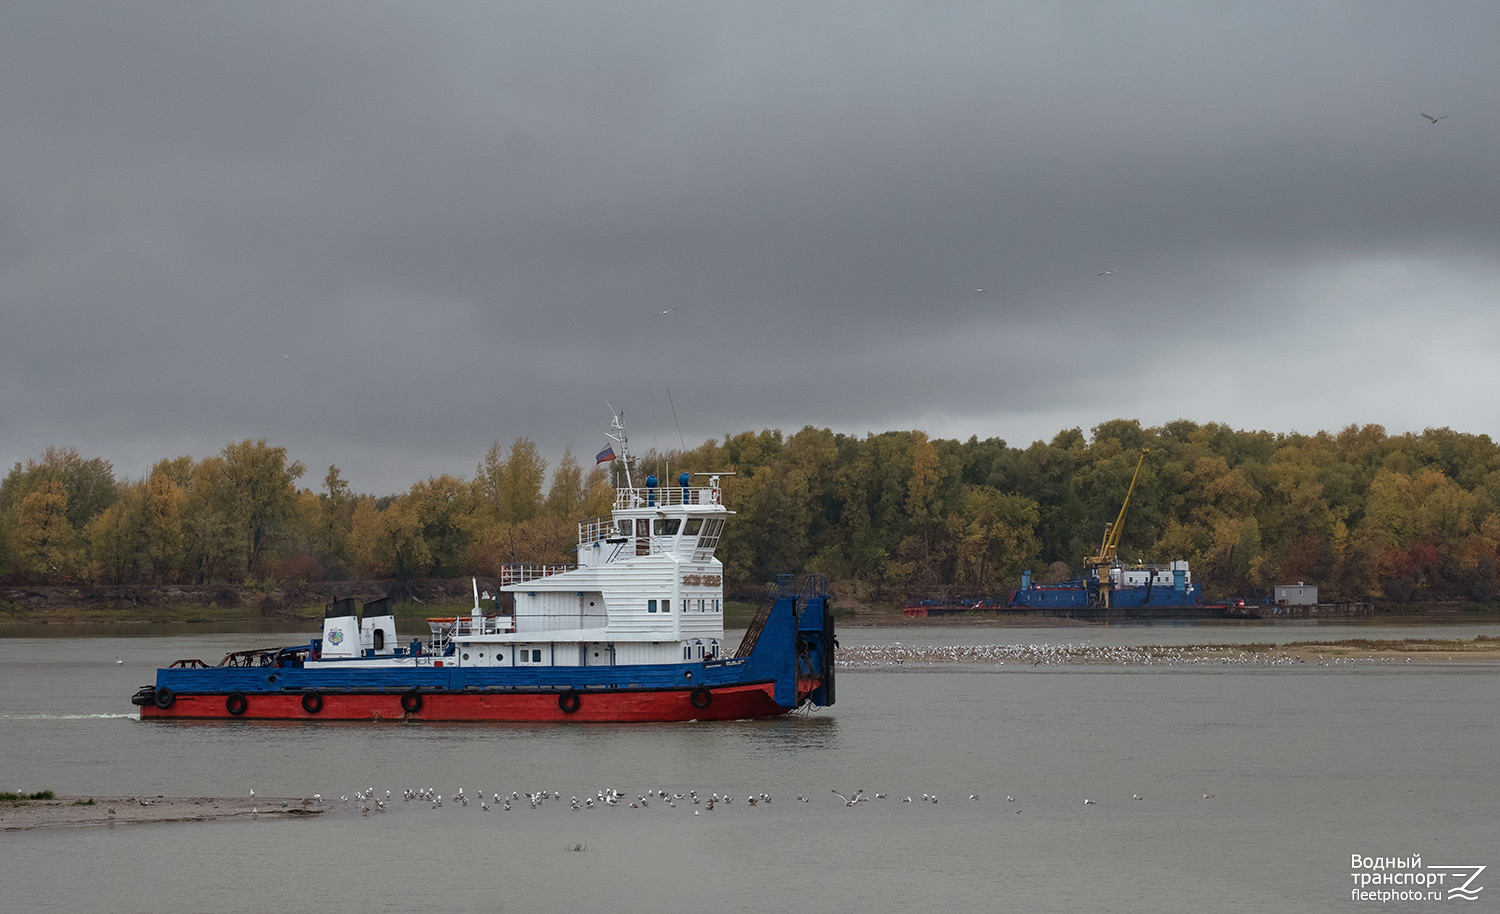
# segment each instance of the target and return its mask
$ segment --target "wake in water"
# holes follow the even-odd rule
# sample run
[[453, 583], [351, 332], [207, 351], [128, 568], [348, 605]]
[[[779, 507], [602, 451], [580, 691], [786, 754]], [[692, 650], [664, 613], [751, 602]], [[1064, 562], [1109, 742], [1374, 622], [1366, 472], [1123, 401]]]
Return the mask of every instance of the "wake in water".
[[139, 714], [134, 712], [125, 712], [123, 713], [65, 714], [0, 714], [0, 720], [78, 720], [101, 719], [139, 719]]

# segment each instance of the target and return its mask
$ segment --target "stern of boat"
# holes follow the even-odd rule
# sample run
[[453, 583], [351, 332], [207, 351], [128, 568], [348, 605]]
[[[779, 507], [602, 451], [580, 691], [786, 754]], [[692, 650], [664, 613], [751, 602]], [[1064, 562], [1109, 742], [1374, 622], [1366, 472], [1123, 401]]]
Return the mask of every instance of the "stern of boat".
[[829, 601], [826, 577], [820, 574], [806, 575], [798, 589], [799, 612], [797, 618], [797, 697], [799, 705], [809, 701], [818, 706], [831, 706], [835, 701], [835, 651], [837, 643], [833, 613]]

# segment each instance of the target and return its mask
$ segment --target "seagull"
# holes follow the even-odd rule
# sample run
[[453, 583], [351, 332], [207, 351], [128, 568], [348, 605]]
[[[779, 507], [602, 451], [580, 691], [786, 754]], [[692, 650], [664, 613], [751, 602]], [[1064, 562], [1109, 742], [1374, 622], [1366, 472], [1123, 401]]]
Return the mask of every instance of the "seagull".
[[1203, 799], [1208, 799], [1213, 798], [1217, 795], [1206, 793], [1203, 794]]
[[1098, 273], [1097, 276], [1104, 276], [1113, 274], [1117, 272], [1117, 271], [1113, 269], [1109, 269]]
[[1084, 801], [1084, 805], [1097, 805], [1096, 802], [1091, 799], [1086, 798]]
[[1448, 117], [1448, 115], [1444, 115], [1436, 117], [1431, 116], [1425, 113], [1421, 113], [1422, 117], [1428, 120], [1433, 126], [1440, 120]]
[[251, 788], [249, 792], [250, 797], [254, 797], [255, 796], [255, 792], [253, 788]]
[[117, 656], [114, 661], [116, 665], [121, 665], [123, 664], [123, 660]]
[[673, 311], [678, 310], [675, 306], [671, 308], [667, 308], [659, 312], [658, 316], [665, 315]]

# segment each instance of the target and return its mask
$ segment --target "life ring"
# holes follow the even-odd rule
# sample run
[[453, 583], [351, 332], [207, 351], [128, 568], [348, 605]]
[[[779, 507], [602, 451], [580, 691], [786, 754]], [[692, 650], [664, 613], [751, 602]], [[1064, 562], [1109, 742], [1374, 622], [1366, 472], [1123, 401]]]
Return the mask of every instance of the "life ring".
[[248, 707], [248, 702], [246, 696], [237, 691], [229, 694], [226, 698], [226, 709], [231, 715], [238, 716], [243, 715], [246, 711]]
[[692, 690], [690, 694], [690, 702], [696, 709], [703, 710], [708, 708], [711, 704], [713, 700], [713, 696], [711, 692], [708, 688], [700, 686]]
[[579, 695], [575, 690], [569, 689], [560, 694], [558, 698], [558, 703], [559, 707], [564, 713], [571, 714], [577, 711], [582, 703]]
[[322, 710], [324, 702], [321, 694], [315, 691], [306, 693], [301, 697], [301, 704], [304, 710], [310, 714], [317, 714]]
[[420, 711], [423, 705], [423, 699], [420, 693], [413, 689], [402, 694], [400, 701], [401, 706], [404, 711], [408, 713], [414, 714]]
[[169, 687], [162, 687], [154, 691], [153, 701], [156, 707], [163, 710], [170, 708], [175, 702], [176, 698], [175, 694]]

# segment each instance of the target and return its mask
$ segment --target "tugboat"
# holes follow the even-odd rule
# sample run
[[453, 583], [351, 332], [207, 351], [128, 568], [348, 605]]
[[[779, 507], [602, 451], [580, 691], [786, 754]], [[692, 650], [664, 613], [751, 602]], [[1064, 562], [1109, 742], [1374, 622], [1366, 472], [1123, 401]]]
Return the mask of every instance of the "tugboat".
[[486, 612], [476, 580], [470, 615], [428, 620], [429, 637], [400, 644], [388, 597], [357, 606], [353, 599], [336, 600], [326, 611], [321, 636], [293, 646], [232, 652], [214, 667], [198, 660], [176, 661], [132, 697], [142, 719], [203, 719], [648, 722], [761, 718], [834, 703], [834, 623], [824, 577], [780, 575], [732, 656], [724, 650], [723, 565], [714, 554], [727, 518], [718, 474], [707, 474], [707, 486], [693, 486], [687, 472], [666, 488], [650, 475], [641, 488], [631, 484], [625, 427], [616, 415], [610, 439], [619, 444], [626, 472], [611, 515], [579, 523], [576, 566], [512, 564], [502, 569], [501, 590], [514, 596], [514, 612], [502, 614], [498, 597]]

